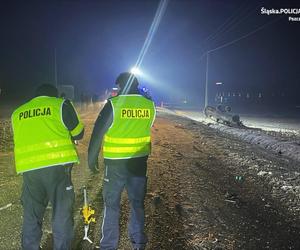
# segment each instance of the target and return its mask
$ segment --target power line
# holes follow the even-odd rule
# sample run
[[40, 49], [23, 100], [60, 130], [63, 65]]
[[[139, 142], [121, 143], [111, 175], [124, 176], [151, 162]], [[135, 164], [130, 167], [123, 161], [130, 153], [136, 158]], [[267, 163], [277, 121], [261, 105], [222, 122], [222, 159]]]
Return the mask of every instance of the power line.
[[205, 52], [200, 56], [199, 60], [203, 60], [201, 59], [208, 53], [214, 52], [215, 51], [226, 47], [235, 43], [252, 35], [262, 29], [278, 21], [285, 16], [280, 16], [282, 17], [276, 18], [262, 25], [248, 33], [242, 36], [224, 44], [213, 49], [209, 50]]
[[234, 16], [238, 16], [239, 15], [235, 15], [237, 11], [238, 13], [240, 10], [241, 8], [242, 10], [243, 4], [242, 4], [234, 14], [233, 14], [222, 23], [217, 29], [204, 39], [203, 43], [206, 43], [204, 42], [208, 41], [214, 36], [221, 30], [222, 30], [223, 27], [227, 25], [227, 23], [231, 21], [231, 20]]
[[[245, 5], [243, 4], [238, 8], [239, 9], [235, 12], [237, 13], [236, 15], [234, 14], [229, 17], [222, 25], [217, 28], [216, 32], [211, 35], [207, 38], [206, 37], [205, 42], [213, 41], [214, 40], [221, 34], [227, 31], [226, 30], [227, 28], [231, 29], [233, 25], [234, 27], [236, 24], [236, 20], [240, 20], [241, 20], [241, 16], [243, 16], [245, 11], [246, 12], [248, 11]], [[241, 11], [239, 10], [244, 9]], [[241, 21], [237, 22], [239, 23]], [[245, 9], [244, 7], [245, 6]]]
[[282, 18], [283, 17], [279, 17], [279, 18], [274, 19], [269, 22], [265, 23], [265, 24], [260, 26], [254, 30], [238, 38], [224, 44], [211, 50], [209, 50], [201, 56], [200, 61], [205, 54], [206, 56], [206, 71], [205, 90], [205, 108], [208, 104], [208, 69], [209, 57], [210, 53], [218, 50], [229, 46], [243, 39], [252, 35], [258, 31], [275, 22]]
[[268, 22], [265, 24], [250, 32], [238, 38], [233, 40], [230, 42], [224, 44], [218, 47], [208, 51], [206, 52], [209, 53], [215, 51], [228, 46], [237, 42], [245, 38], [250, 36], [260, 30], [271, 24], [276, 22], [280, 20], [279, 19], [283, 18], [285, 16], [281, 16], [281, 17], [274, 19], [269, 22]]
[[203, 46], [207, 48], [206, 49], [202, 49], [202, 52], [208, 50], [208, 42], [212, 43], [216, 41], [219, 36], [223, 33], [224, 34], [231, 30], [240, 23], [246, 18], [253, 13], [254, 9], [255, 11], [257, 6], [255, 6], [251, 11], [251, 7], [252, 6], [248, 5], [248, 0], [245, 4], [241, 4], [238, 8], [234, 13], [233, 15], [226, 19], [224, 23], [223, 23], [217, 28], [215, 32], [212, 32], [209, 36], [204, 39], [203, 43], [207, 45]]
[[[246, 19], [253, 14], [253, 12], [257, 10], [257, 6], [255, 6], [250, 12], [250, 8], [249, 11], [246, 10], [246, 12], [248, 12], [247, 14], [242, 16], [243, 17], [240, 17], [238, 21], [234, 23], [232, 23], [232, 25], [227, 27], [227, 28], [224, 29], [226, 30], [222, 30], [224, 31], [219, 34], [226, 33], [227, 33], [233, 29], [241, 23]], [[217, 40], [213, 38], [211, 41], [213, 40], [215, 41]]]

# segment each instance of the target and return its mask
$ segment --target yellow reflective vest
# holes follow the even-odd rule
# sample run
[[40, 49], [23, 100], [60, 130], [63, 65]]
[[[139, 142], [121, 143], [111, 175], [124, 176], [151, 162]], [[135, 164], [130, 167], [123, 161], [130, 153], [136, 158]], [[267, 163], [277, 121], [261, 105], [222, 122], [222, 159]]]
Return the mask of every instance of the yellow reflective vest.
[[68, 131], [62, 120], [62, 107], [64, 100], [60, 98], [42, 96], [34, 98], [14, 111], [12, 115], [12, 124], [14, 136], [14, 147], [16, 172], [19, 173], [47, 167], [69, 163], [79, 163], [79, 159], [70, 135], [75, 136], [81, 133], [83, 126], [78, 116], [79, 124], [72, 131]]
[[151, 150], [151, 128], [155, 118], [155, 107], [154, 102], [140, 95], [120, 95], [109, 99], [113, 109], [113, 123], [104, 136], [103, 151], [103, 157], [107, 159], [126, 159], [140, 157], [149, 155]]

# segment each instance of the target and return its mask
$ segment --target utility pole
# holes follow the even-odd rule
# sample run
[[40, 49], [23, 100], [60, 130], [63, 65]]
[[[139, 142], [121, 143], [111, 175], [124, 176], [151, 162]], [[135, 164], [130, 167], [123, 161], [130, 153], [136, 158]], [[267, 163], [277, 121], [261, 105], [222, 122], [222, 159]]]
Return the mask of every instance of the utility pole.
[[[260, 26], [254, 30], [253, 30], [245, 35], [226, 43], [220, 46], [213, 49], [207, 51], [206, 54], [207, 59], [206, 64], [206, 75], [205, 94], [205, 108], [208, 104], [208, 73], [209, 57], [209, 53], [212, 52], [222, 49], [236, 43], [237, 42], [250, 36], [262, 29], [271, 24], [280, 20], [283, 16], [281, 17], [276, 19], [272, 19], [270, 22], [263, 24], [265, 25]], [[202, 58], [205, 54], [205, 52], [201, 57], [202, 60]]]
[[209, 59], [209, 50], [206, 55], [206, 77], [205, 92], [205, 104], [204, 109], [207, 105], [208, 107], [208, 75]]
[[57, 78], [57, 67], [56, 52], [56, 47], [54, 50], [54, 72], [55, 76], [54, 74], [55, 79], [55, 83], [56, 89], [58, 87]]

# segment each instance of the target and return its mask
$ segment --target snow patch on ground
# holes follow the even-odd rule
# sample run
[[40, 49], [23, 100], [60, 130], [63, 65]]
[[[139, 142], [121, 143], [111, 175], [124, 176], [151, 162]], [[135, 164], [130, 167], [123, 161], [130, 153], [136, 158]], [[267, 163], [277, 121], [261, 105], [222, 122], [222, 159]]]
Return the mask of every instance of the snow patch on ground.
[[250, 173], [256, 175], [260, 179], [269, 185], [272, 197], [279, 200], [287, 208], [290, 213], [298, 216], [300, 212], [300, 176], [298, 164], [300, 160], [300, 142], [299, 137], [293, 133], [286, 133], [265, 131], [260, 128], [251, 128], [245, 129], [229, 127], [205, 118], [202, 114], [198, 115], [194, 111], [191, 116], [188, 112], [175, 110], [174, 112], [167, 111], [167, 113], [195, 120], [218, 131], [232, 136], [242, 141], [245, 141], [252, 145], [256, 145], [261, 148], [266, 149], [266, 152], [276, 153], [274, 154], [280, 157], [276, 157], [272, 160], [259, 156], [254, 153], [242, 156], [238, 153], [231, 152], [230, 147], [228, 150], [228, 154], [242, 169], [243, 165], [246, 169], [240, 170], [246, 175]]
[[290, 141], [280, 141], [280, 138], [275, 138], [271, 136], [266, 134], [262, 131], [259, 131], [251, 129], [243, 129], [230, 127], [219, 124], [211, 124], [210, 127], [225, 133], [232, 135], [249, 143], [258, 145], [259, 146], [272, 151], [278, 154], [283, 155], [295, 160], [300, 161], [300, 146], [298, 142]]
[[[255, 123], [254, 118], [252, 118], [251, 123], [252, 125], [256, 124], [257, 128], [252, 127], [247, 129], [241, 128], [229, 127], [215, 122], [210, 119], [206, 118], [203, 113], [199, 112], [195, 112], [182, 110], [178, 110], [172, 111], [164, 109], [160, 111], [171, 113], [198, 121], [211, 127], [217, 130], [234, 136], [249, 143], [259, 146], [280, 155], [286, 156], [296, 161], [300, 161], [300, 142], [297, 140], [295, 140], [295, 136], [288, 136], [291, 135], [300, 134], [300, 126], [297, 132], [294, 120], [290, 127], [293, 129], [288, 129], [288, 120], [284, 123], [283, 128], [280, 124], [284, 122], [279, 120], [279, 124], [273, 119], [272, 121], [268, 121], [268, 119], [264, 119], [264, 122], [259, 121]], [[272, 136], [262, 129], [268, 127], [267, 131], [273, 131], [280, 132], [276, 135]], [[282, 132], [290, 134], [284, 134], [284, 136], [279, 136]], [[245, 123], [243, 124], [247, 125], [247, 121], [242, 123]]]

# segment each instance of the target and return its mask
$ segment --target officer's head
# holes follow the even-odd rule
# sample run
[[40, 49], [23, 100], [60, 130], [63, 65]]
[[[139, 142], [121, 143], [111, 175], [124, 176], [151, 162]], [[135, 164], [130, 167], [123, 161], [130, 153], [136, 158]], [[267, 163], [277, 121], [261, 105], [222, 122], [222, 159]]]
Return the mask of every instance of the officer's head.
[[139, 84], [137, 79], [134, 75], [134, 74], [127, 72], [123, 72], [118, 76], [116, 80], [116, 85], [120, 88], [119, 93], [123, 94], [132, 93], [136, 93], [138, 90], [138, 86]]
[[50, 84], [43, 84], [39, 86], [38, 86], [36, 90], [35, 94], [36, 98], [38, 96], [45, 96], [54, 97], [58, 97], [58, 91], [56, 87]]

